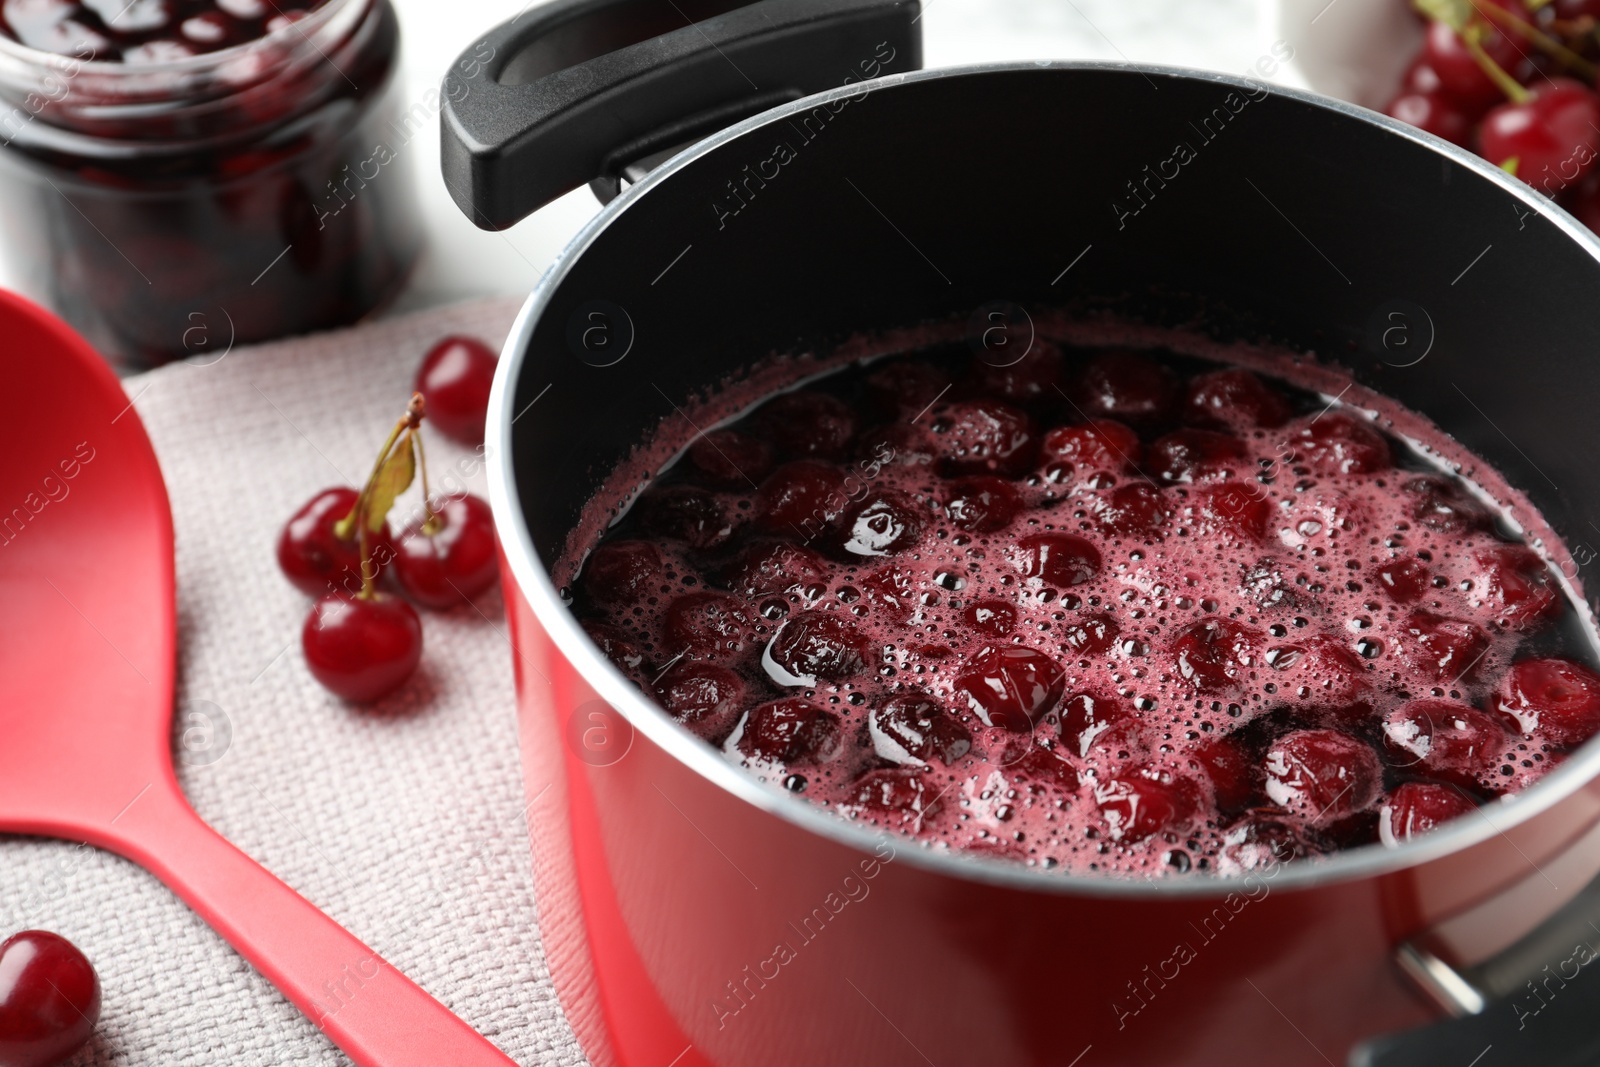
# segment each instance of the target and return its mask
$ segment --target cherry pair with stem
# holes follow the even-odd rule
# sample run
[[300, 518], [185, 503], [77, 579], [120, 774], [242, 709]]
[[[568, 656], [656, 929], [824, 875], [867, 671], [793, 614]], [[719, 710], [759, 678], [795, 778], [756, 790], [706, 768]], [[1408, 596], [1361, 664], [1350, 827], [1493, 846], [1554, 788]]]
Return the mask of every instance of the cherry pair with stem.
[[[1480, 153], [1483, 157], [1553, 197], [1571, 187], [1582, 200], [1594, 199], [1594, 191], [1578, 185], [1600, 157], [1600, 96], [1590, 87], [1597, 75], [1596, 66], [1558, 37], [1540, 28], [1523, 0], [1415, 0], [1416, 9], [1431, 20], [1420, 55], [1408, 73], [1403, 88], [1387, 108], [1391, 115]], [[1529, 50], [1547, 56], [1565, 72], [1531, 88], [1522, 84], [1510, 69], [1535, 72]], [[1587, 19], [1587, 30], [1572, 41], [1580, 48], [1592, 32], [1593, 18]], [[1563, 18], [1552, 25], [1565, 26], [1572, 20]]]
[[[377, 580], [386, 563], [392, 564], [399, 587], [422, 606], [441, 610], [467, 602], [494, 582], [496, 571], [495, 542], [489, 508], [480, 498], [466, 494], [453, 495], [435, 504], [428, 481], [426, 459], [420, 429], [426, 404], [417, 392], [393, 428], [360, 492], [338, 488], [320, 493], [287, 524], [279, 544], [279, 559], [290, 579], [311, 593], [323, 592], [302, 629], [302, 644], [308, 667], [322, 685], [348, 700], [369, 703], [395, 690], [413, 673], [421, 657], [423, 628], [411, 603], [378, 588]], [[412, 484], [420, 468], [423, 496], [421, 516], [392, 541], [386, 520], [396, 498]]]

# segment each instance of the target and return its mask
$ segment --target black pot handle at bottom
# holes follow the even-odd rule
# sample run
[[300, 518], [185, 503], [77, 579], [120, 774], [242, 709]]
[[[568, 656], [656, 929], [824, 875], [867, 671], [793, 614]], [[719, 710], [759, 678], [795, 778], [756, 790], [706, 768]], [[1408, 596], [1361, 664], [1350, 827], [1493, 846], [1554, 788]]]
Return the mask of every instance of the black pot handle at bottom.
[[502, 230], [562, 194], [592, 179], [604, 200], [631, 168], [760, 111], [825, 89], [921, 67], [920, 0], [765, 0], [755, 4], [723, 0], [556, 0], [499, 25], [459, 57], [443, 84], [442, 165], [445, 182], [457, 205], [481, 228]]

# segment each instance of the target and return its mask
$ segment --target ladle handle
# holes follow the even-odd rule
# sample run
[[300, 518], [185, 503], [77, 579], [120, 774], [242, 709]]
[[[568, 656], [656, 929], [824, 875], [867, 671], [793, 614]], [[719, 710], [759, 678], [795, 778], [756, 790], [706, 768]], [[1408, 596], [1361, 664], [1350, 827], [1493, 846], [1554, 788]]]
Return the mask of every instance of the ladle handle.
[[182, 800], [174, 784], [170, 791], [153, 789], [118, 820], [118, 849], [161, 879], [297, 1006], [359, 1067], [514, 1067], [514, 1061], [341, 926], [214, 831]]

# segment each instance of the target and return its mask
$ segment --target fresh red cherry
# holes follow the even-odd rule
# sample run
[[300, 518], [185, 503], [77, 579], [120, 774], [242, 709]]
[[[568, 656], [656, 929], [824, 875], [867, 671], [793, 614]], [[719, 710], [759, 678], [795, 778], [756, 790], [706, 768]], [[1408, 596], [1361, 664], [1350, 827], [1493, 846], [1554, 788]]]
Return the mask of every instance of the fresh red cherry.
[[1045, 434], [1041, 444], [1041, 457], [1046, 478], [1053, 482], [1059, 482], [1075, 475], [1085, 475], [1097, 472], [1120, 473], [1135, 468], [1141, 458], [1141, 446], [1137, 434], [1128, 427], [1109, 418], [1087, 423], [1054, 428]]
[[971, 737], [968, 731], [931, 698], [919, 693], [904, 693], [890, 697], [872, 711], [868, 720], [868, 734], [875, 752], [880, 758], [903, 764], [925, 763], [935, 758], [949, 766], [971, 749]]
[[1441, 617], [1430, 612], [1418, 611], [1408, 617], [1396, 634], [1394, 650], [1402, 663], [1430, 682], [1458, 681], [1475, 665], [1487, 647], [1487, 639], [1477, 626], [1464, 620]]
[[1365, 421], [1342, 411], [1329, 411], [1290, 432], [1287, 443], [1293, 449], [1296, 460], [1325, 475], [1370, 473], [1386, 469], [1392, 464], [1392, 454], [1386, 439]]
[[1375, 570], [1376, 584], [1386, 592], [1391, 600], [1403, 604], [1411, 603], [1420, 598], [1430, 585], [1430, 573], [1425, 565], [1411, 557], [1399, 557], [1379, 565]]
[[1600, 146], [1600, 98], [1591, 88], [1566, 77], [1556, 77], [1531, 87], [1531, 98], [1525, 102], [1507, 102], [1489, 111], [1479, 129], [1479, 152], [1496, 166], [1507, 166], [1515, 159], [1515, 174], [1524, 182], [1552, 196], [1577, 182], [1594, 166]]
[[1091, 542], [1072, 534], [1051, 532], [1031, 535], [1018, 539], [1013, 563], [1025, 577], [1040, 579], [1045, 586], [1062, 589], [1090, 581], [1098, 574], [1102, 563], [1099, 551]]
[[1295, 812], [1313, 824], [1327, 824], [1370, 807], [1381, 787], [1381, 769], [1375, 752], [1363, 742], [1334, 730], [1302, 730], [1285, 735], [1268, 748], [1265, 761], [1265, 791], [1275, 804]]
[[[1485, 72], [1463, 38], [1445, 22], [1431, 21], [1426, 30], [1420, 60], [1427, 65], [1437, 78], [1441, 89], [1467, 105], [1477, 104], [1481, 106], [1500, 98], [1500, 90]], [[1489, 58], [1503, 70], [1512, 71], [1521, 58], [1523, 46], [1491, 16], [1476, 12], [1474, 22], [1481, 28], [1480, 45]], [[1521, 0], [1477, 0], [1479, 8], [1491, 3], [1529, 22], [1529, 13]]]
[[790, 698], [761, 705], [751, 710], [745, 721], [737, 743], [739, 750], [746, 756], [786, 764], [806, 762], [819, 763], [832, 759], [841, 748], [842, 732], [837, 716], [802, 699]]
[[1468, 783], [1489, 772], [1499, 763], [1511, 739], [1499, 723], [1491, 716], [1467, 705], [1445, 700], [1421, 699], [1410, 701], [1388, 712], [1383, 720], [1383, 734], [1394, 764], [1446, 780]]
[[968, 531], [985, 533], [1000, 530], [1009, 524], [1023, 506], [1022, 496], [1009, 482], [990, 476], [975, 476], [952, 481], [946, 485], [946, 510], [953, 524]]
[[689, 462], [711, 483], [725, 488], [742, 489], [755, 487], [772, 469], [773, 449], [767, 442], [733, 430], [718, 430], [699, 436], [691, 446], [688, 453]]
[[999, 600], [979, 600], [968, 603], [963, 609], [962, 617], [967, 626], [976, 632], [989, 637], [996, 638], [1003, 637], [1014, 630], [1017, 620], [1017, 610], [1009, 603]]
[[1199, 516], [1209, 528], [1246, 540], [1263, 541], [1271, 527], [1272, 507], [1268, 496], [1249, 485], [1227, 484], [1206, 490], [1199, 505]]
[[937, 410], [931, 428], [945, 465], [951, 473], [1017, 475], [1027, 472], [1039, 444], [1033, 422], [1027, 414], [1000, 401], [981, 400], [942, 405]]
[[[298, 510], [281, 531], [277, 545], [277, 558], [282, 571], [296, 588], [313, 597], [337, 591], [352, 596], [363, 587], [359, 538], [341, 539], [335, 533], [334, 526], [349, 514], [359, 494], [354, 489], [339, 487], [324, 489]], [[380, 532], [370, 536], [372, 578], [394, 555], [386, 522]]]
[[840, 681], [862, 672], [873, 657], [870, 644], [851, 622], [836, 612], [812, 610], [802, 613], [787, 620], [770, 642], [764, 657], [768, 664], [768, 673], [783, 686], [815, 686], [818, 679]]
[[667, 608], [664, 625], [669, 651], [675, 654], [681, 651], [687, 658], [717, 660], [736, 657], [754, 642], [755, 615], [743, 600], [719, 592], [701, 591], [686, 594], [677, 598]]
[[1064, 648], [1082, 657], [1098, 656], [1111, 648], [1120, 632], [1118, 625], [1107, 615], [1099, 613], [1088, 613], [1067, 620], [1059, 626], [1058, 632]]
[[1447, 785], [1411, 781], [1397, 788], [1380, 810], [1379, 837], [1385, 846], [1394, 847], [1432, 830], [1440, 824], [1475, 811], [1477, 805], [1458, 790]]
[[1107, 352], [1090, 360], [1078, 385], [1079, 405], [1090, 419], [1108, 418], [1139, 426], [1148, 426], [1168, 420], [1175, 411], [1180, 385], [1170, 370], [1150, 357], [1134, 352]]
[[495, 583], [498, 572], [497, 543], [489, 504], [473, 494], [449, 496], [436, 504], [431, 533], [421, 518], [406, 528], [395, 546], [394, 573], [405, 593], [418, 604], [438, 611], [468, 603]]
[[0, 1063], [8, 1067], [54, 1067], [65, 1062], [88, 1042], [101, 1011], [101, 987], [92, 964], [74, 944], [55, 933], [27, 929], [0, 943]]
[[483, 443], [488, 402], [497, 363], [497, 354], [480, 340], [464, 336], [448, 336], [428, 350], [417, 372], [414, 389], [425, 396], [429, 422], [446, 435], [463, 444], [475, 447]]
[[844, 489], [847, 475], [834, 465], [810, 461], [799, 461], [779, 467], [761, 487], [757, 495], [757, 522], [771, 532], [805, 541], [815, 537], [838, 517], [849, 501]]
[[316, 602], [302, 630], [302, 646], [308, 668], [320, 684], [343, 699], [358, 703], [373, 702], [393, 692], [412, 675], [421, 657], [422, 629], [415, 609], [402, 600], [379, 591], [366, 597], [329, 594]]
[[1132, 844], [1163, 830], [1181, 828], [1192, 819], [1199, 805], [1198, 790], [1192, 781], [1161, 768], [1145, 766], [1108, 778], [1096, 786], [1094, 796], [1101, 815], [1108, 827], [1109, 836], [1119, 843]]
[[1491, 521], [1489, 514], [1480, 504], [1464, 495], [1453, 482], [1435, 475], [1418, 475], [1403, 482], [1399, 488], [1409, 501], [1408, 508], [1411, 517], [1428, 528], [1442, 533], [1458, 533], [1487, 527]]
[[1587, 667], [1569, 660], [1554, 658], [1534, 658], [1515, 663], [1501, 683], [1494, 705], [1510, 726], [1522, 734], [1541, 737], [1556, 745], [1567, 747], [1578, 745], [1600, 730], [1600, 677]]
[[1521, 632], [1539, 628], [1559, 614], [1562, 604], [1560, 595], [1554, 586], [1549, 568], [1539, 556], [1524, 545], [1499, 545], [1476, 552], [1472, 557], [1478, 576], [1474, 583], [1475, 589], [1481, 589], [1485, 605], [1493, 611], [1498, 622], [1508, 629]]
[[1017, 646], [985, 647], [967, 663], [954, 680], [955, 695], [985, 724], [1019, 733], [1031, 732], [1034, 722], [1054, 709], [1064, 692], [1065, 672], [1054, 659], [1034, 649]]
[[900, 360], [885, 365], [868, 376], [865, 382], [866, 398], [877, 411], [892, 418], [913, 419], [923, 414], [951, 385], [949, 377], [941, 370], [931, 364], [915, 360]]
[[1117, 487], [1096, 509], [1095, 517], [1107, 533], [1117, 536], [1143, 539], [1157, 536], [1164, 532], [1170, 513], [1170, 502], [1156, 486], [1141, 481], [1128, 483]]
[[920, 537], [927, 509], [906, 493], [892, 489], [870, 491], [861, 502], [846, 512], [840, 523], [840, 542], [835, 545], [850, 557], [882, 557], [901, 551], [915, 544]]
[[585, 592], [595, 603], [610, 607], [630, 606], [659, 591], [665, 576], [664, 562], [658, 549], [648, 541], [623, 540], [600, 544], [584, 563], [580, 581]]
[[855, 414], [849, 406], [836, 397], [822, 393], [803, 391], [778, 396], [764, 405], [758, 416], [768, 435], [782, 451], [794, 457], [839, 460], [846, 458], [857, 428]]
[[747, 688], [744, 682], [730, 670], [712, 664], [684, 661], [670, 668], [656, 684], [656, 694], [663, 708], [676, 719], [713, 744], [720, 744], [731, 732], [741, 713]]
[[753, 545], [741, 553], [729, 571], [729, 585], [736, 592], [752, 597], [803, 590], [825, 583], [828, 567], [820, 555], [805, 547], [785, 542]]
[[1439, 91], [1427, 92], [1405, 89], [1395, 96], [1383, 110], [1387, 115], [1462, 147], [1468, 147], [1474, 124], [1469, 110], [1452, 98]]
[[1276, 428], [1286, 422], [1291, 412], [1288, 403], [1280, 393], [1249, 371], [1241, 368], [1231, 368], [1201, 374], [1190, 382], [1183, 406], [1185, 421], [1204, 427], [1242, 432], [1256, 428]]
[[1178, 674], [1202, 693], [1227, 693], [1242, 686], [1246, 673], [1256, 662], [1261, 635], [1244, 625], [1223, 618], [1207, 618], [1190, 624], [1175, 636], [1171, 649]]
[[1249, 463], [1249, 452], [1244, 442], [1231, 434], [1203, 429], [1181, 429], [1160, 437], [1150, 446], [1147, 463], [1153, 475], [1169, 482], [1185, 483], [1223, 476], [1230, 472], [1238, 472]]

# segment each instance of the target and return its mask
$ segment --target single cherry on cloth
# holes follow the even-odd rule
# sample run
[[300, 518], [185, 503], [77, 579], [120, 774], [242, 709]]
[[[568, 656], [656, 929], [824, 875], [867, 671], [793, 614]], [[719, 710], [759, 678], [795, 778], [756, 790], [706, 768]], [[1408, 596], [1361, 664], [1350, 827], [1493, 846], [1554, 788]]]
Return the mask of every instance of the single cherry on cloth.
[[1501, 683], [1494, 705], [1510, 727], [1523, 734], [1539, 737], [1561, 746], [1572, 746], [1582, 743], [1600, 729], [1600, 677], [1590, 668], [1569, 660], [1557, 658], [1535, 658], [1516, 662]]
[[351, 597], [332, 593], [318, 600], [302, 629], [302, 646], [307, 666], [320, 684], [346, 700], [360, 704], [376, 701], [396, 690], [413, 672], [421, 659], [422, 627], [414, 607], [399, 598], [379, 591]]
[[1362, 741], [1331, 729], [1299, 730], [1281, 738], [1268, 749], [1265, 761], [1265, 791], [1274, 803], [1296, 813], [1314, 825], [1328, 824], [1369, 807], [1378, 795], [1381, 785], [1381, 768], [1375, 752]]
[[487, 503], [473, 494], [460, 494], [445, 498], [434, 507], [432, 518], [420, 518], [405, 529], [395, 544], [394, 575], [407, 595], [424, 607], [441, 610], [467, 604], [495, 583], [498, 573], [498, 552], [491, 511]]
[[465, 445], [475, 447], [483, 444], [488, 400], [497, 363], [497, 354], [483, 342], [473, 337], [453, 335], [442, 339], [428, 350], [416, 373], [415, 390], [426, 397], [429, 420], [445, 435]]
[[27, 929], [0, 943], [0, 1065], [7, 1067], [57, 1067], [86, 1044], [98, 1020], [101, 1008], [101, 987], [93, 965], [75, 945], [55, 933]]
[[965, 700], [969, 708], [984, 724], [1020, 733], [1030, 733], [1035, 722], [1055, 708], [1065, 689], [1065, 672], [1054, 659], [1037, 650], [1019, 646], [985, 647], [965, 665], [954, 684], [956, 698]]
[[[346, 487], [334, 487], [319, 492], [293, 515], [280, 533], [276, 550], [279, 566], [291, 583], [307, 595], [320, 596], [330, 592], [357, 593], [364, 583], [359, 537], [340, 538], [334, 526], [349, 515], [358, 498], [357, 490]], [[386, 521], [380, 531], [370, 536], [369, 577], [374, 579], [394, 554]]]
[[1476, 810], [1477, 805], [1459, 790], [1448, 785], [1422, 782], [1409, 782], [1397, 788], [1380, 810], [1379, 837], [1385, 846], [1395, 847], [1415, 837], [1435, 829], [1438, 825]]
[[1524, 182], [1552, 196], [1575, 183], [1593, 168], [1600, 151], [1600, 94], [1571, 78], [1556, 77], [1531, 87], [1529, 100], [1503, 103], [1487, 113], [1479, 130], [1479, 149], [1484, 158], [1515, 173]]

